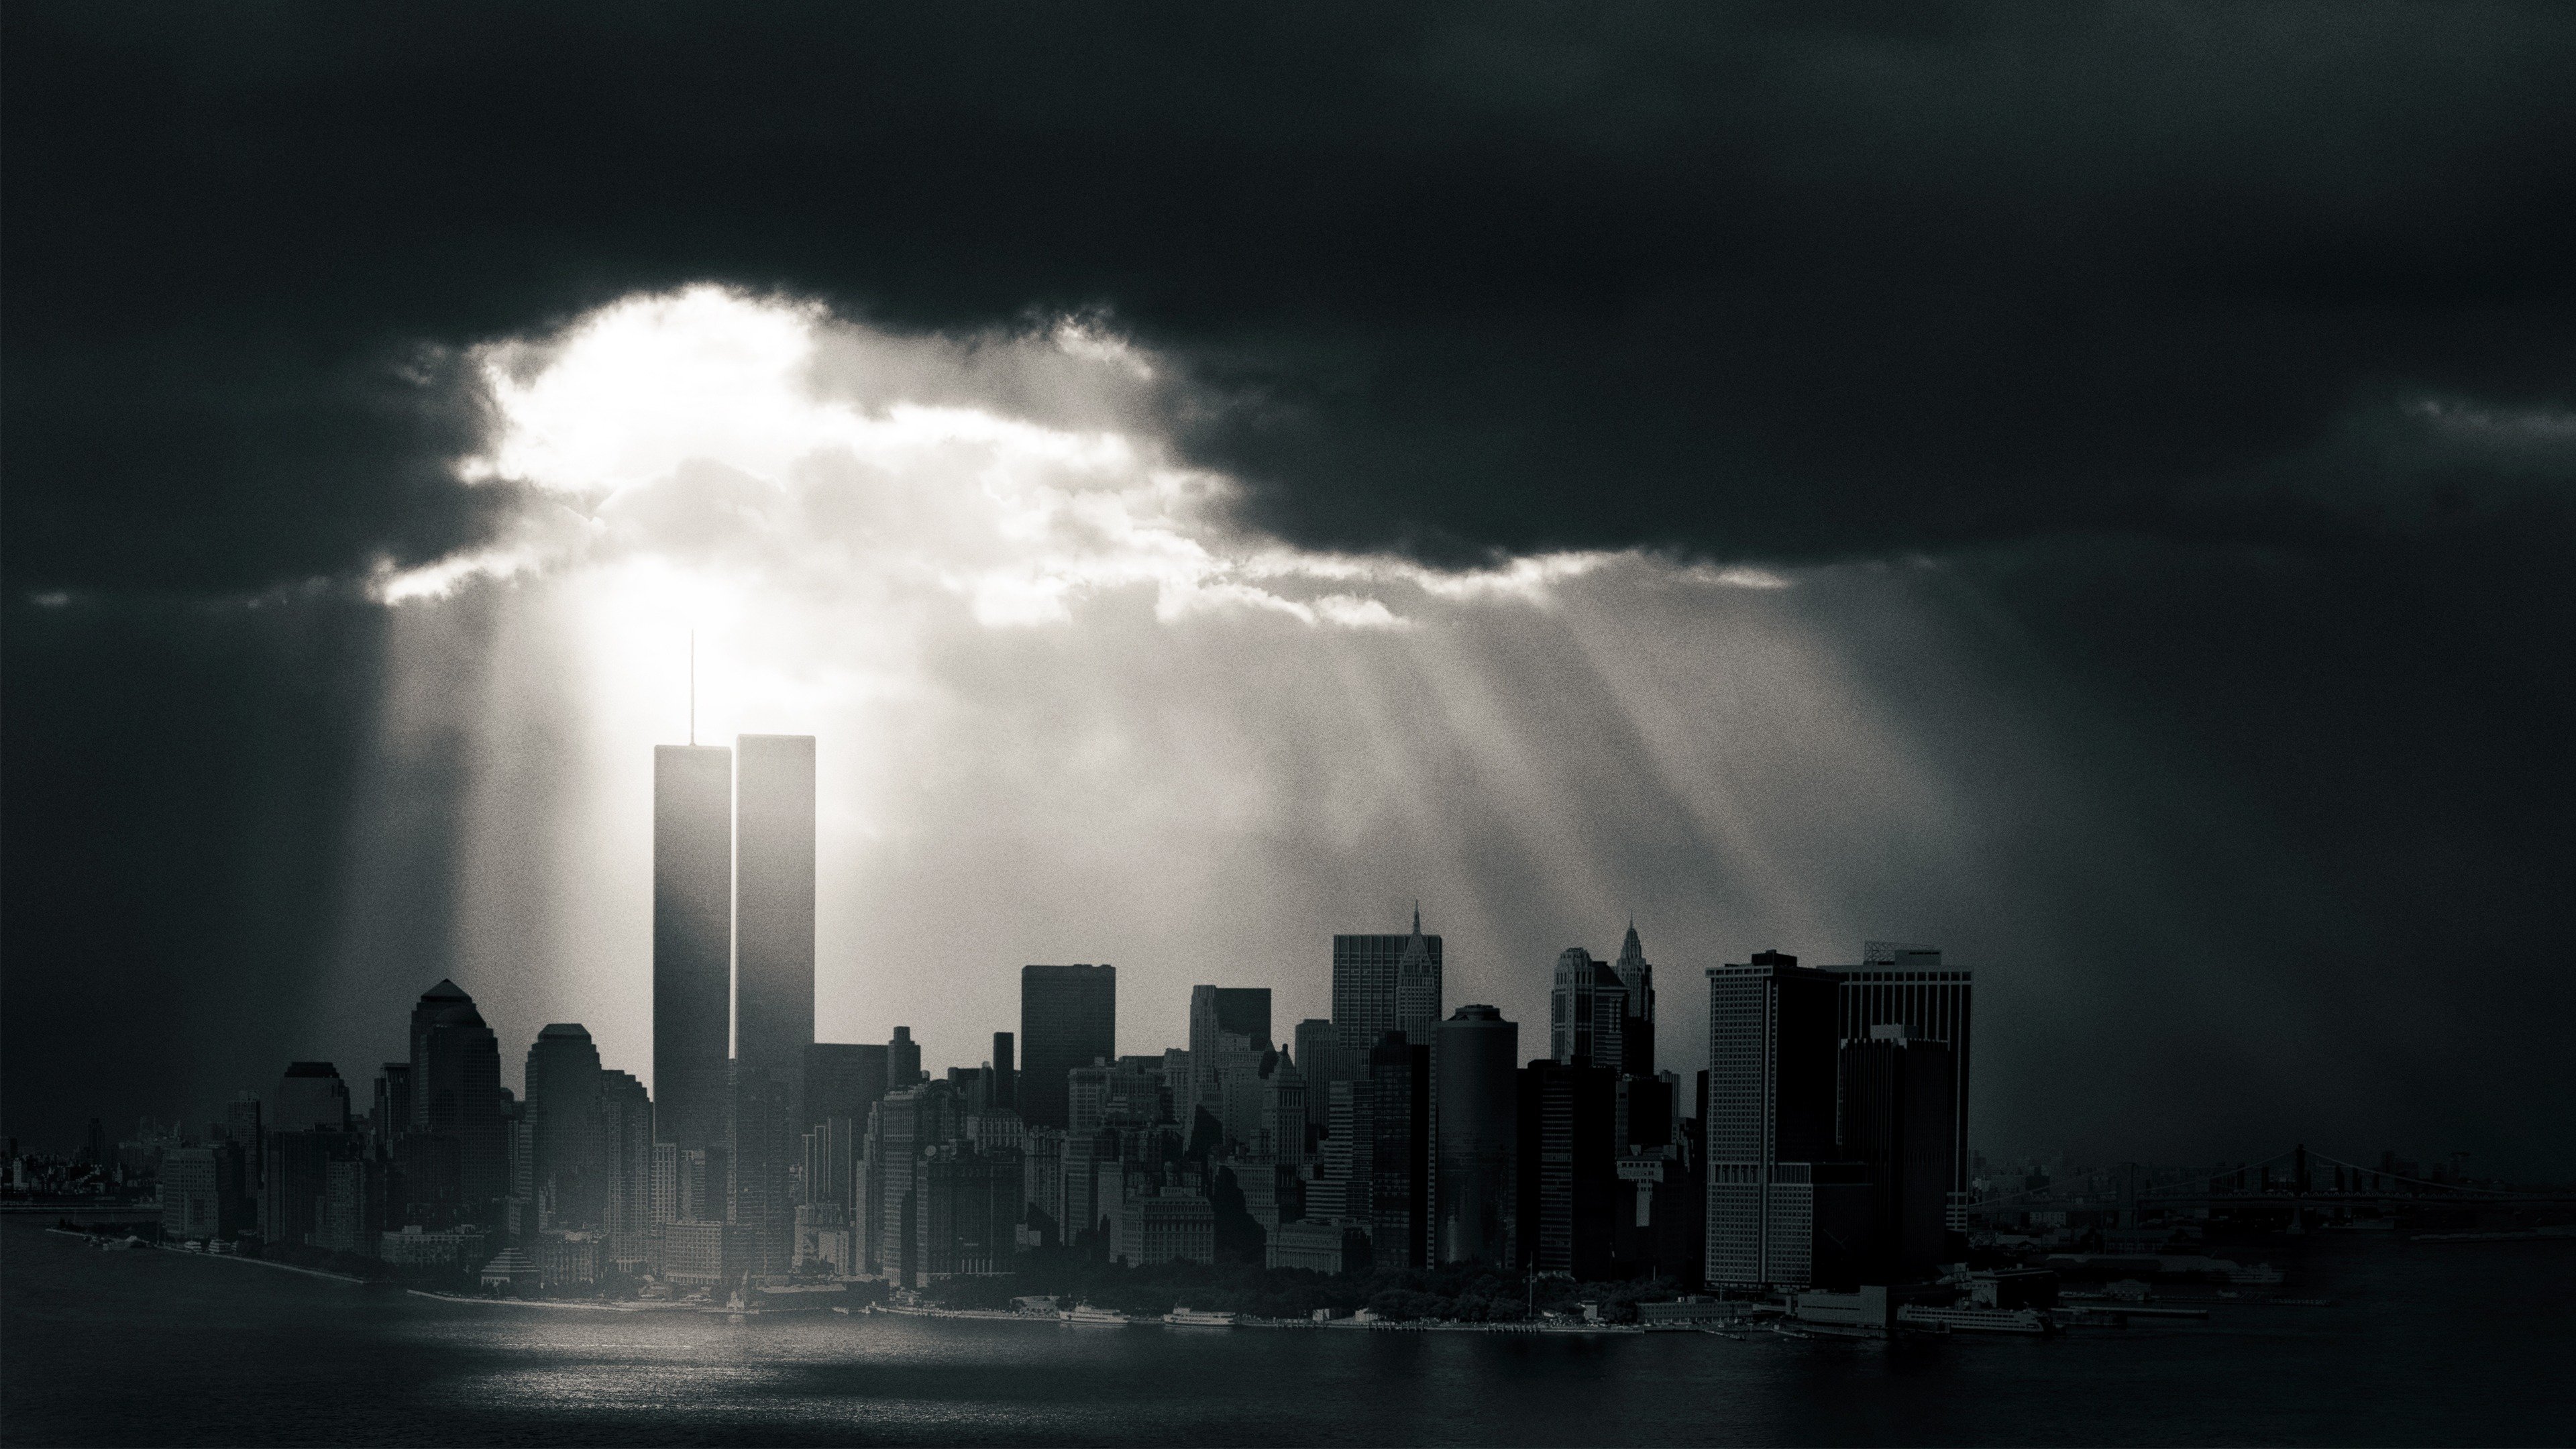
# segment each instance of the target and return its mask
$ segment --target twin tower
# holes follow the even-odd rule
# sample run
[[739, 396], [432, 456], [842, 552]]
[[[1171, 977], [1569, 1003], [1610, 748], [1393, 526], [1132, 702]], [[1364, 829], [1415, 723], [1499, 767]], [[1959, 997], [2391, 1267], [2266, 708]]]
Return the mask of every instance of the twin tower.
[[816, 774], [813, 736], [741, 735], [734, 746], [659, 746], [654, 753], [653, 1064], [658, 1139], [689, 1149], [721, 1146], [727, 1138], [731, 1082], [796, 1079], [815, 1033]]

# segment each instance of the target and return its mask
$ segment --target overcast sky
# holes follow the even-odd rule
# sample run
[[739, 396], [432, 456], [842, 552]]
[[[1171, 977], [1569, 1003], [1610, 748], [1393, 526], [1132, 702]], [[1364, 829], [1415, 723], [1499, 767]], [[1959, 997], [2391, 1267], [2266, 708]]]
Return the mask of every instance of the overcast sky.
[[2492, 1171], [2576, 1175], [2576, 1085], [2549, 1033], [2576, 1012], [2567, 954], [2576, 609], [2576, 18], [2548, 5], [879, 7], [139, 7], [13, 3], [0, 17], [0, 374], [6, 1131], [66, 1147], [89, 1116], [206, 1115], [299, 1057], [331, 1057], [362, 1093], [421, 988], [453, 974], [502, 1035], [506, 1080], [541, 1024], [585, 1021], [611, 1063], [649, 1077], [649, 746], [687, 737], [690, 631], [697, 632], [700, 734], [813, 733], [821, 772], [820, 1030], [862, 1041], [910, 1024], [934, 1066], [981, 1061], [1027, 960], [1117, 963], [1122, 1051], [1180, 1043], [1193, 982], [1272, 986], [1275, 1023], [1326, 1012], [1331, 932], [1399, 929], [1414, 900], [1448, 941], [1448, 1002], [1493, 1001], [1543, 1050], [1546, 972], [1566, 944], [1612, 952], [1632, 913], [1659, 972], [1665, 1061], [1700, 1065], [1705, 968], [1768, 947], [1848, 963], [1866, 938], [1932, 942], [1979, 971], [1974, 1145], [2102, 1158], [2466, 1152]]

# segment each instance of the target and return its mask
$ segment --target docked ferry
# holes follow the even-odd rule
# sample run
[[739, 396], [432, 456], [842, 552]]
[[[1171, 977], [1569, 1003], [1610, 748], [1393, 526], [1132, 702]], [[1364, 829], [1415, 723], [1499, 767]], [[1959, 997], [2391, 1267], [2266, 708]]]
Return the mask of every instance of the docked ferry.
[[1162, 1320], [1167, 1324], [1180, 1326], [1232, 1328], [1239, 1325], [1241, 1317], [1240, 1313], [1196, 1310], [1183, 1305], [1164, 1315]]
[[1113, 1310], [1100, 1308], [1086, 1303], [1059, 1312], [1059, 1321], [1074, 1324], [1126, 1325], [1132, 1321], [1126, 1316]]

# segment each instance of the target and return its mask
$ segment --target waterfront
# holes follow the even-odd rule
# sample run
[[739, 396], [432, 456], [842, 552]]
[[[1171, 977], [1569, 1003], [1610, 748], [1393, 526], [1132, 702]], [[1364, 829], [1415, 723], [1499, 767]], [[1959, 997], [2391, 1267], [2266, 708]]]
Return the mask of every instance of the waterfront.
[[737, 1323], [697, 1315], [568, 1313], [436, 1301], [161, 1251], [105, 1254], [26, 1222], [0, 1224], [0, 1430], [11, 1444], [282, 1443], [1573, 1443], [2564, 1443], [2564, 1375], [2576, 1347], [2576, 1244], [2311, 1240], [2290, 1249], [2295, 1285], [2336, 1307], [2229, 1307], [2205, 1323], [2149, 1323], [2040, 1341], [1960, 1337], [1889, 1345], [1658, 1335], [1620, 1337], [1129, 1329], [826, 1315]]

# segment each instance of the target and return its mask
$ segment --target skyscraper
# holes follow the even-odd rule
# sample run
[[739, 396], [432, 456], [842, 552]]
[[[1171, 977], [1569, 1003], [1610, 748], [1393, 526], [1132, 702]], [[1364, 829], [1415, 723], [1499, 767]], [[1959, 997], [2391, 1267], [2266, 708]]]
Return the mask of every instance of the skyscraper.
[[300, 1061], [290, 1063], [271, 1102], [270, 1131], [345, 1131], [349, 1126], [350, 1100], [346, 1085], [332, 1062]]
[[660, 1102], [656, 1133], [693, 1151], [720, 1144], [727, 1126], [726, 1090], [731, 1049], [733, 862], [732, 825], [732, 752], [722, 746], [656, 746], [653, 927], [654, 1088]]
[[1433, 1205], [1431, 1047], [1409, 1043], [1401, 1031], [1384, 1032], [1368, 1057], [1372, 1093], [1371, 1238], [1375, 1265], [1381, 1269], [1416, 1269], [1426, 1266], [1431, 1248], [1430, 1218]]
[[1651, 965], [1643, 956], [1640, 939], [1632, 919], [1626, 932], [1618, 958], [1610, 967], [1625, 989], [1625, 1018], [1622, 1023], [1623, 1071], [1633, 1076], [1650, 1077], [1656, 1075], [1655, 1000]]
[[[1417, 906], [1410, 933], [1385, 935], [1337, 934], [1333, 937], [1332, 1019], [1339, 1041], [1364, 1055], [1386, 1030], [1406, 1031], [1409, 1042], [1428, 1045], [1441, 1010], [1442, 936], [1422, 934]], [[1349, 1063], [1354, 1072], [1365, 1070], [1363, 1061]]]
[[1619, 1146], [1615, 1141], [1616, 1071], [1609, 1067], [1541, 1060], [1531, 1061], [1518, 1078], [1518, 1260], [1532, 1272], [1570, 1274], [1589, 1281], [1607, 1276], [1612, 1254]]
[[1745, 964], [1710, 968], [1710, 1061], [1707, 1112], [1707, 1275], [1712, 1284], [1792, 1286], [1835, 1282], [1857, 1269], [1857, 1251], [1865, 1230], [1868, 1188], [1864, 1174], [1838, 1157], [1835, 1141], [1837, 976], [1797, 965], [1795, 956], [1764, 950]]
[[887, 1073], [885, 1091], [891, 1093], [919, 1084], [923, 1080], [920, 1045], [912, 1039], [908, 1026], [894, 1026], [892, 1036], [886, 1048]]
[[1016, 1085], [1017, 1071], [1014, 1033], [1006, 1031], [998, 1031], [993, 1034], [992, 1065], [994, 1072], [994, 1095], [992, 1105], [999, 1109], [1017, 1111]]
[[745, 735], [739, 737], [735, 806], [735, 1059], [750, 1072], [781, 1074], [795, 1086], [802, 1069], [804, 1049], [815, 1040], [815, 741], [811, 736]]
[[472, 999], [449, 979], [441, 979], [418, 999], [411, 1014], [409, 1026], [410, 1060], [410, 1125], [417, 1128], [427, 1128], [429, 1105], [423, 1088], [427, 1075], [427, 1039], [440, 1014], [449, 1006], [461, 1003], [470, 1004]]
[[870, 1107], [886, 1094], [889, 1047], [881, 1044], [815, 1043], [806, 1048], [802, 1099], [803, 1129], [837, 1118], [849, 1119], [855, 1130], [864, 1126]]
[[601, 1072], [598, 1083], [597, 1142], [601, 1168], [599, 1224], [606, 1231], [608, 1259], [619, 1273], [639, 1272], [646, 1262], [653, 1217], [655, 1153], [653, 1106], [647, 1089], [632, 1073], [610, 1070]]
[[1551, 983], [1550, 1059], [1568, 1065], [1580, 1063], [1620, 1071], [1625, 1065], [1624, 1027], [1628, 1016], [1625, 985], [1608, 963], [1598, 961], [1583, 947], [1569, 947], [1560, 953]]
[[[1258, 1113], [1257, 1088], [1261, 1059], [1270, 1048], [1271, 991], [1267, 988], [1227, 988], [1199, 984], [1192, 989], [1189, 1022], [1189, 1079], [1175, 1104], [1185, 1131], [1193, 1131], [1196, 1111], [1206, 1109], [1229, 1137], [1248, 1141], [1242, 1118]], [[1228, 1114], [1228, 1090], [1235, 1092], [1232, 1119]], [[1239, 1100], [1247, 1091], [1255, 1094], [1252, 1103]]]
[[1437, 1145], [1438, 1262], [1480, 1261], [1505, 1270], [1515, 1264], [1514, 1231], [1517, 1220], [1516, 1166], [1518, 1141], [1518, 1027], [1489, 1005], [1461, 1005], [1439, 1028], [1436, 1095], [1440, 1104], [1440, 1130]]
[[1023, 968], [1020, 1046], [1024, 1063], [1018, 1087], [1021, 1116], [1032, 1126], [1070, 1127], [1068, 1075], [1073, 1068], [1115, 1057], [1116, 976], [1113, 965], [1028, 965]]
[[754, 1273], [775, 1275], [789, 1272], [794, 1249], [794, 1214], [790, 1191], [790, 1167], [800, 1156], [800, 1136], [791, 1121], [793, 1089], [787, 1072], [740, 1065], [731, 1091], [728, 1145], [733, 1191], [731, 1221], [748, 1236]]
[[1871, 1026], [1869, 1038], [1842, 1044], [1839, 1125], [1841, 1155], [1867, 1167], [1870, 1186], [1870, 1221], [1860, 1266], [1866, 1282], [1895, 1284], [1927, 1276], [1944, 1260], [1946, 1212], [1952, 1164], [1953, 1072], [1951, 1048], [1941, 1042], [1911, 1038], [1903, 1025]]
[[444, 982], [440, 983], [458, 999], [444, 1001], [423, 1039], [423, 1066], [414, 1073], [414, 1097], [424, 1111], [426, 1132], [455, 1140], [457, 1186], [467, 1218], [488, 1227], [498, 1224], [497, 1207], [507, 1195], [507, 1145], [504, 1134], [497, 1040], [465, 994]]
[[1969, 1082], [1973, 973], [1967, 969], [1944, 965], [1938, 948], [1867, 941], [1860, 966], [1834, 968], [1843, 981], [1839, 1004], [1838, 1039], [1844, 1043], [1869, 1040], [1874, 1026], [1903, 1025], [1909, 1039], [1944, 1043], [1950, 1048], [1952, 1124], [1949, 1132], [1951, 1156], [1945, 1219], [1950, 1231], [1965, 1231], [1970, 1175], [1968, 1136]]
[[602, 1202], [605, 1163], [598, 1138], [602, 1072], [598, 1051], [586, 1029], [577, 1023], [555, 1023], [544, 1027], [528, 1051], [525, 1067], [526, 1105], [532, 1132], [531, 1161], [534, 1193], [550, 1212], [549, 1226], [567, 1228], [597, 1226]]

